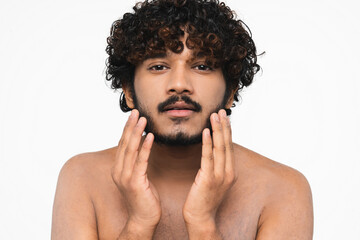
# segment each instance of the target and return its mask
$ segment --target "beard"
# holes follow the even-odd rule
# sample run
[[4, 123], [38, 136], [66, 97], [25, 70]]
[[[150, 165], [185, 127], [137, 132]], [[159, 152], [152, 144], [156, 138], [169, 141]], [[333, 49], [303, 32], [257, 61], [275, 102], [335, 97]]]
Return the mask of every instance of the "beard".
[[[137, 98], [135, 92], [133, 92], [133, 98], [135, 107], [139, 112], [139, 117], [144, 116], [147, 120], [147, 124], [144, 131], [147, 135], [150, 131], [154, 136], [154, 141], [159, 144], [170, 146], [187, 146], [200, 143], [202, 142], [202, 131], [206, 128], [210, 128], [210, 133], [212, 136], [212, 129], [210, 119], [210, 115], [215, 112], [217, 113], [220, 109], [224, 108], [226, 102], [225, 95], [222, 102], [209, 112], [206, 122], [199, 132], [191, 135], [181, 130], [174, 133], [165, 134], [161, 134], [157, 128], [155, 127], [154, 120], [151, 116], [148, 110], [139, 103]], [[199, 113], [202, 112], [202, 108], [200, 104], [192, 100], [189, 96], [185, 95], [173, 95], [163, 102], [158, 105], [157, 109], [158, 113], [162, 113], [166, 111], [165, 107], [178, 101], [183, 101], [187, 104], [191, 104], [194, 108], [194, 111]], [[187, 119], [179, 118], [172, 119], [175, 124], [179, 124], [183, 121], [187, 121]]]

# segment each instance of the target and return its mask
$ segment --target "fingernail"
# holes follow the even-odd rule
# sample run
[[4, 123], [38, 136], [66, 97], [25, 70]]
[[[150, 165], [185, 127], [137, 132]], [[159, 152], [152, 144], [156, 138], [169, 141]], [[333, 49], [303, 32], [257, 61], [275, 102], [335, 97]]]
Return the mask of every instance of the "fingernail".
[[137, 124], [139, 125], [143, 125], [145, 122], [145, 118], [143, 117], [141, 117], [138, 122]]
[[144, 142], [148, 142], [150, 138], [149, 134], [148, 133], [145, 137], [145, 138]]
[[220, 113], [222, 117], [226, 117], [227, 115], [226, 116], [226, 111], [225, 110], [221, 110]]
[[220, 120], [218, 114], [214, 114], [216, 115], [214, 117], [217, 122], [221, 121]]
[[210, 130], [206, 128], [204, 131], [205, 136], [208, 136], [206, 137], [210, 136]]
[[129, 118], [130, 120], [132, 118], [134, 114], [133, 111], [133, 109], [130, 113]]

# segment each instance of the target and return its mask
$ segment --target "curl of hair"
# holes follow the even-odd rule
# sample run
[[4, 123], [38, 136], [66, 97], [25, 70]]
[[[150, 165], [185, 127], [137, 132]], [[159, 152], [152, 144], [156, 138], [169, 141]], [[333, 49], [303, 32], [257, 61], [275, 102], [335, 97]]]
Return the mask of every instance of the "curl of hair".
[[[150, 57], [166, 53], [167, 49], [175, 53], [181, 53], [185, 45], [180, 41], [180, 37], [184, 36], [184, 31], [189, 33], [185, 43], [188, 48], [193, 50], [193, 57], [205, 57], [206, 63], [212, 67], [221, 68], [226, 82], [226, 91], [225, 95], [229, 97], [234, 92], [234, 100], [238, 101], [239, 91], [252, 83], [254, 75], [259, 71], [260, 67], [257, 63], [256, 47], [252, 39], [251, 32], [244, 22], [235, 19], [235, 14], [225, 3], [214, 0], [147, 0], [135, 5], [132, 13], [125, 13], [121, 19], [115, 21], [112, 25], [110, 35], [107, 39], [107, 46], [106, 51], [109, 56], [106, 63], [106, 80], [111, 81], [112, 89], [118, 89], [124, 86], [133, 89], [135, 66]], [[125, 112], [131, 110], [127, 105], [123, 93], [120, 98], [120, 107]]]

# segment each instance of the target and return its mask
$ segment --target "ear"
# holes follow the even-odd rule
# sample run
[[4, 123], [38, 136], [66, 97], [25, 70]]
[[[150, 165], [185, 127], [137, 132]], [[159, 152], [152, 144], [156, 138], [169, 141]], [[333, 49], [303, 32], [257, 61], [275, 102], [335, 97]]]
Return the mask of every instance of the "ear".
[[233, 103], [234, 99], [234, 94], [238, 91], [239, 87], [236, 88], [236, 89], [232, 91], [226, 104], [225, 105], [225, 109], [230, 109]]
[[131, 93], [132, 93], [131, 89], [129, 88], [124, 85], [123, 84], [122, 89], [123, 90], [125, 97], [126, 103], [129, 108], [134, 109], [135, 107], [133, 97]]

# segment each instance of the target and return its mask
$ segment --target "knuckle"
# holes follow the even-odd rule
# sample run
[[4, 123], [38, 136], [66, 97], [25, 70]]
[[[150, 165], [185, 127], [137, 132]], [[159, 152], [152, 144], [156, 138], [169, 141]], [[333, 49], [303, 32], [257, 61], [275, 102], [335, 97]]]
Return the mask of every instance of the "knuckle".
[[206, 182], [207, 187], [210, 189], [215, 189], [217, 187], [216, 180], [213, 178], [208, 178]]
[[119, 150], [121, 150], [127, 147], [128, 143], [128, 140], [124, 137], [119, 141], [118, 148], [119, 146]]
[[214, 181], [215, 182], [220, 185], [222, 185], [224, 182], [224, 174], [215, 174]]
[[146, 143], [142, 144], [141, 149], [141, 150], [146, 152], [151, 150], [151, 146], [148, 144], [144, 144]]
[[204, 184], [206, 184], [206, 186], [211, 187], [216, 183], [215, 179], [214, 178], [214, 174], [207, 172], [202, 169], [200, 169], [200, 174], [201, 176], [204, 180]]
[[225, 183], [227, 184], [231, 184], [230, 185], [234, 182], [234, 176], [232, 175], [228, 175], [230, 176], [227, 176]]
[[130, 181], [128, 184], [128, 191], [132, 193], [133, 193], [137, 192], [138, 188], [138, 185], [136, 181]]
[[214, 159], [213, 153], [212, 155], [209, 151], [209, 153], [202, 153], [202, 158], [209, 159], [207, 160], [213, 161]]
[[120, 176], [118, 169], [116, 167], [112, 167], [111, 172], [111, 176], [113, 180], [115, 183], [119, 183], [120, 181], [119, 174]]
[[116, 171], [115, 171], [111, 173], [111, 177], [116, 184], [117, 186], [120, 182], [120, 179], [118, 173], [117, 175]]
[[125, 188], [127, 188], [129, 186], [129, 182], [132, 182], [130, 181], [131, 177], [131, 176], [126, 174], [122, 174], [120, 178], [120, 184]]
[[139, 134], [137, 133], [142, 132], [143, 127], [140, 125], [138, 124], [134, 127], [133, 134]]
[[226, 144], [226, 148], [230, 150], [231, 151], [235, 150], [234, 149], [233, 143], [230, 143], [230, 142]]
[[129, 155], [130, 151], [129, 146], [125, 149], [124, 153], [124, 157]]
[[127, 146], [128, 140], [127, 142], [127, 138], [126, 140], [125, 138], [121, 140], [120, 143], [120, 147], [122, 147]]
[[226, 146], [222, 143], [223, 144], [215, 145], [215, 149], [219, 150], [220, 151], [225, 151], [226, 150]]
[[236, 179], [234, 172], [230, 172], [226, 174], [226, 178], [224, 182], [227, 186], [231, 186], [235, 183]]
[[138, 150], [137, 147], [129, 145], [128, 145], [125, 150], [125, 156], [129, 155], [131, 153], [135, 152], [135, 154]]

